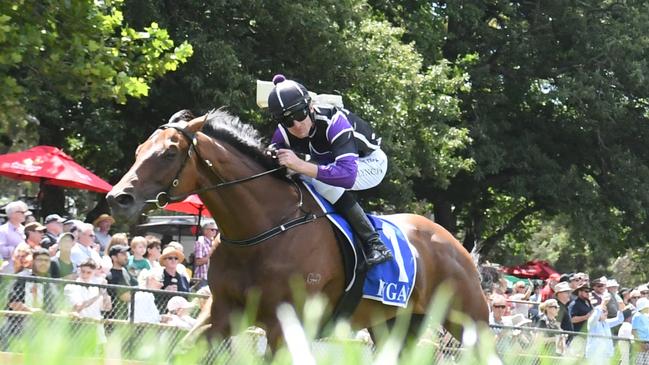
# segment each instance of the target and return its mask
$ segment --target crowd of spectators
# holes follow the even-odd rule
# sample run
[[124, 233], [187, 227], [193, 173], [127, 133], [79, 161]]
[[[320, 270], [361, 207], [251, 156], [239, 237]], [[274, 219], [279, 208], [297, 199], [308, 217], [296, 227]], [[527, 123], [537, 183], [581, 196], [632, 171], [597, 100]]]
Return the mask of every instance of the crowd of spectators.
[[[634, 287], [622, 287], [615, 279], [600, 277], [591, 280], [587, 273], [580, 273], [552, 274], [546, 281], [519, 280], [509, 287], [508, 281], [502, 278], [488, 291], [490, 306], [490, 323], [498, 339], [508, 341], [508, 347], [513, 343], [524, 345], [528, 343], [541, 343], [553, 355], [585, 356], [591, 363], [607, 363], [616, 356], [620, 357], [623, 363], [629, 363], [630, 342], [622, 339], [637, 340], [636, 364], [649, 364], [649, 293], [649, 289], [645, 283]], [[514, 331], [510, 329], [519, 327], [533, 327], [544, 330], [534, 331], [528, 328], [524, 331]], [[530, 341], [532, 333], [537, 341]]]
[[[185, 261], [184, 247], [177, 242], [169, 242], [164, 248], [159, 238], [153, 235], [129, 237], [126, 233], [111, 233], [111, 228], [115, 221], [109, 214], [102, 214], [90, 224], [52, 214], [45, 217], [42, 224], [34, 219], [25, 202], [15, 201], [5, 206], [7, 221], [0, 226], [0, 273], [18, 275], [26, 278], [16, 280], [11, 289], [5, 310], [25, 312], [64, 312], [82, 318], [98, 319], [127, 320], [132, 317], [135, 323], [163, 323], [188, 329], [195, 323], [190, 314], [195, 314], [199, 304], [198, 300], [189, 301], [179, 293], [198, 292], [202, 294], [210, 294], [206, 286], [209, 257], [219, 241], [216, 226], [211, 222], [203, 225], [203, 234], [195, 244], [194, 263]], [[70, 283], [63, 286], [48, 282], [38, 281], [36, 277], [68, 279]], [[113, 284], [125, 287], [137, 287], [145, 291], [131, 290], [127, 288], [102, 288], [100, 284]], [[99, 321], [97, 333], [100, 340], [105, 340], [103, 326]], [[7, 321], [7, 326], [17, 326], [19, 319]], [[145, 290], [161, 290], [169, 293], [151, 292]]]

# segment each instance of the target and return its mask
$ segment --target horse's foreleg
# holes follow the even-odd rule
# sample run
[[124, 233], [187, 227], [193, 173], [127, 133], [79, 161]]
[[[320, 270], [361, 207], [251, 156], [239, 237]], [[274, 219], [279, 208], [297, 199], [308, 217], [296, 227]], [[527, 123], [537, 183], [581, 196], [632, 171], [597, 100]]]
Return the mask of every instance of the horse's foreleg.
[[211, 315], [212, 297], [210, 297], [199, 314], [196, 323], [192, 328], [183, 338], [180, 343], [183, 345], [187, 345], [194, 342], [200, 336], [207, 330], [211, 327]]
[[232, 312], [231, 308], [221, 299], [215, 298], [212, 302], [209, 313], [209, 320], [210, 326], [207, 332], [207, 337], [209, 341], [215, 340], [227, 340], [232, 334], [230, 315]]

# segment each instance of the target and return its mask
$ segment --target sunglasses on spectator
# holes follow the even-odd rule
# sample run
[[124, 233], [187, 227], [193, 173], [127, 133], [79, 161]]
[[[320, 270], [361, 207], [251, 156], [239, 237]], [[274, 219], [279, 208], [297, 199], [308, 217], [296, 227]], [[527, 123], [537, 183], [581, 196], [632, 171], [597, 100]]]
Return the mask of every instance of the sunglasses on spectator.
[[630, 299], [637, 299], [641, 298], [641, 296], [631, 296]]
[[502, 309], [506, 307], [506, 305], [493, 305], [493, 309], [494, 308]]
[[645, 295], [649, 294], [649, 291], [641, 291], [641, 294]]
[[281, 125], [288, 129], [293, 127], [295, 121], [301, 122], [301, 121], [305, 120], [309, 113], [309, 105], [304, 106], [304, 107], [292, 110], [287, 110], [281, 115], [275, 118]]
[[172, 257], [167, 257], [167, 260], [179, 260], [179, 259], [178, 257], [170, 256]]

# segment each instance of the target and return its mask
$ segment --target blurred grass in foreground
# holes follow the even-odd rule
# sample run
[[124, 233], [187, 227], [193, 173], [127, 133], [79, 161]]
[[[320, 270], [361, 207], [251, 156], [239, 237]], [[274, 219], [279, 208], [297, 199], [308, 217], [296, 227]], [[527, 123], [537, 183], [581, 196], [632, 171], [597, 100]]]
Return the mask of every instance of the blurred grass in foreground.
[[[527, 356], [513, 348], [501, 358], [496, 353], [493, 333], [487, 328], [478, 328], [457, 313], [451, 313], [451, 319], [466, 324], [462, 349], [444, 349], [439, 347], [438, 330], [446, 312], [453, 293], [450, 288], [442, 286], [435, 296], [419, 335], [402, 347], [409, 320], [408, 314], [404, 309], [391, 330], [384, 326], [376, 328], [376, 343], [374, 347], [365, 342], [354, 339], [355, 334], [348, 322], [340, 321], [333, 327], [327, 339], [315, 339], [325, 316], [327, 306], [324, 297], [311, 297], [304, 302], [299, 313], [293, 307], [286, 304], [279, 307], [277, 311], [285, 338], [284, 343], [272, 354], [268, 351], [263, 354], [264, 338], [253, 332], [245, 332], [253, 323], [259, 297], [254, 293], [250, 294], [246, 310], [231, 317], [232, 325], [240, 334], [226, 344], [214, 341], [210, 346], [203, 337], [179, 345], [179, 340], [186, 332], [156, 327], [137, 327], [123, 324], [110, 333], [105, 344], [101, 344], [96, 325], [82, 325], [65, 318], [54, 319], [38, 312], [24, 322], [24, 335], [11, 341], [8, 351], [16, 355], [0, 357], [0, 363], [14, 364], [55, 365], [141, 363], [182, 365], [203, 363], [218, 364], [350, 364], [405, 364], [485, 364], [489, 365], [508, 364], [574, 364], [585, 359], [565, 359], [554, 357]], [[542, 343], [532, 345], [524, 352], [542, 354]]]

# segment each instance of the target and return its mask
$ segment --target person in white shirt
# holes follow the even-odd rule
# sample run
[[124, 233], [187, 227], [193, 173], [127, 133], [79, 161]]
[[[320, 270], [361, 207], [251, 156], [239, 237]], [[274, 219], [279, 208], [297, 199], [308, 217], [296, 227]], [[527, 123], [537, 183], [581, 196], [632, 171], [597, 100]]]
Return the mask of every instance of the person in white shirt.
[[620, 352], [620, 365], [628, 365], [630, 362], [630, 350], [631, 344], [634, 338], [632, 331], [633, 310], [630, 306], [622, 311], [624, 320], [618, 331], [618, 337], [629, 339], [631, 341], [627, 341], [621, 340], [617, 341]]
[[[137, 291], [134, 296], [134, 323], [160, 323], [161, 317], [155, 302], [154, 293], [142, 291]], [[138, 277], [138, 288], [160, 290], [162, 287], [162, 273], [161, 269], [142, 269]]]
[[[72, 307], [73, 312], [82, 318], [89, 318], [99, 320], [104, 319], [101, 312], [110, 310], [111, 300], [105, 289], [94, 286], [67, 284], [64, 289], [65, 296]], [[78, 271], [79, 276], [76, 280], [76, 282], [87, 284], [96, 284], [95, 272], [97, 265], [91, 258], [79, 264]], [[105, 343], [106, 339], [103, 324], [97, 323], [97, 334], [99, 343]], [[102, 284], [106, 284], [105, 279]]]
[[88, 223], [79, 224], [78, 231], [78, 237], [77, 241], [71, 250], [70, 259], [74, 267], [74, 271], [77, 272], [79, 265], [86, 260], [91, 259], [97, 264], [102, 260], [97, 250], [98, 246], [95, 242], [95, 238], [94, 227]]

